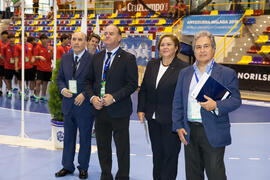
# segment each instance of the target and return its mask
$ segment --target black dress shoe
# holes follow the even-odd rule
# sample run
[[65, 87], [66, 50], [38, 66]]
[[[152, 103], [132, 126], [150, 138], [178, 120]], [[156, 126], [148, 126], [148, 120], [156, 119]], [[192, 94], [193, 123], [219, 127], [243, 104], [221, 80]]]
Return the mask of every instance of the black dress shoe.
[[66, 174], [70, 174], [74, 173], [68, 170], [63, 168], [64, 169], [62, 169], [56, 173], [55, 174], [56, 177], [62, 177], [68, 175]]
[[79, 173], [79, 178], [82, 179], [87, 179], [88, 177], [88, 172], [85, 170], [80, 170]]

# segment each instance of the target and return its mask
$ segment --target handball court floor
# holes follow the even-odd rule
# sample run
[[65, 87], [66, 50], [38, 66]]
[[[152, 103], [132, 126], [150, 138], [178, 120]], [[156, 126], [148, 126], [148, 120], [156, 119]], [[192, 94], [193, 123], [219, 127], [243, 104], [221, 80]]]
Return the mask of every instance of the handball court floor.
[[[28, 100], [25, 105], [25, 134], [29, 137], [22, 140], [18, 138], [19, 145], [10, 141], [20, 135], [21, 127], [21, 113], [20, 109], [21, 103], [18, 96], [14, 94], [11, 101], [4, 96], [0, 98], [0, 180], [52, 180], [57, 179], [62, 180], [69, 180], [78, 179], [78, 169], [71, 175], [61, 178], [55, 178], [54, 173], [62, 168], [61, 163], [62, 150], [53, 150], [47, 140], [51, 137], [51, 127], [47, 104], [43, 103], [37, 104]], [[270, 103], [254, 101], [243, 100], [243, 105], [237, 110], [230, 114], [232, 125], [231, 131], [232, 137], [232, 145], [226, 147], [225, 158], [225, 163], [228, 180], [269, 180], [270, 178], [270, 115]], [[132, 94], [134, 111], [131, 117], [130, 128], [130, 136], [131, 150], [130, 158], [131, 162], [130, 169], [130, 180], [152, 180], [152, 160], [150, 144], [147, 143], [143, 125], [139, 123], [136, 113], [137, 93]], [[97, 156], [95, 139], [93, 137], [92, 142], [92, 150], [89, 169], [88, 171], [89, 175], [88, 179], [95, 180], [99, 180], [100, 174], [100, 169]], [[184, 154], [183, 147], [180, 153], [177, 180], [185, 180]], [[117, 164], [114, 145], [113, 146], [113, 167], [112, 172], [115, 177], [117, 168]], [[28, 139], [39, 139], [36, 141], [27, 142]], [[77, 153], [74, 162], [77, 166]]]

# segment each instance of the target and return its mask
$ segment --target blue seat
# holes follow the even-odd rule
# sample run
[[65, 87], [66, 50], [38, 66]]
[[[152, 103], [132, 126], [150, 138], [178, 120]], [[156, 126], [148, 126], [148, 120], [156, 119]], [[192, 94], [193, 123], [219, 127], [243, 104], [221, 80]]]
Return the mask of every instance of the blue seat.
[[130, 31], [136, 31], [136, 27], [130, 27]]
[[144, 29], [144, 31], [149, 31], [151, 29], [147, 26], [145, 26]]
[[147, 21], [146, 19], [145, 25], [152, 25], [152, 22], [149, 18]]
[[95, 25], [96, 23], [96, 21], [94, 20], [90, 22], [92, 23], [90, 24]]
[[123, 26], [127, 25], [127, 21], [125, 20], [120, 20], [120, 26]]
[[227, 11], [219, 11], [219, 14], [227, 14]]
[[245, 22], [244, 20], [244, 24], [247, 25], [255, 24], [256, 23], [256, 19], [254, 18], [248, 18], [248, 20], [247, 18]]

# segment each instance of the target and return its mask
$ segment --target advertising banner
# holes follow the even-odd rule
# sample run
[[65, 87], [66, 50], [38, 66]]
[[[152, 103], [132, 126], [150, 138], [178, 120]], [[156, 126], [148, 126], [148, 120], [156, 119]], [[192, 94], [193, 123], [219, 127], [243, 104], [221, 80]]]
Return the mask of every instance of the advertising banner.
[[239, 88], [240, 90], [259, 91], [270, 92], [270, 66], [262, 65], [246, 65], [228, 64], [222, 64], [233, 69], [237, 72], [237, 74], [239, 81]]
[[[226, 35], [239, 20], [243, 16], [240, 14], [233, 14], [231, 15], [200, 15], [188, 16], [184, 18], [184, 21], [182, 33], [184, 35], [193, 35], [198, 32], [201, 31], [208, 31], [215, 35], [223, 36]], [[234, 35], [241, 27], [241, 23], [238, 23], [236, 27], [234, 28], [230, 34], [230, 36]], [[240, 31], [237, 33], [240, 34]]]
[[[114, 4], [114, 12], [123, 13], [135, 14], [137, 12], [148, 12], [148, 8], [147, 10], [139, 1], [115, 1]], [[165, 12], [169, 10], [170, 2], [169, 0], [163, 0], [162, 2], [159, 0], [142, 0], [146, 5], [148, 7], [153, 10], [157, 12]]]

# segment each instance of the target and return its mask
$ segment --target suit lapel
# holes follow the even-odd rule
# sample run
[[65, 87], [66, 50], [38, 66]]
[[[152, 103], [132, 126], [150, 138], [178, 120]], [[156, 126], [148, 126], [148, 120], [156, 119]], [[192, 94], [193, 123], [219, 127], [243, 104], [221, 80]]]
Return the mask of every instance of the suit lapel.
[[164, 84], [165, 84], [167, 80], [170, 76], [174, 74], [174, 70], [175, 71], [177, 66], [177, 62], [175, 62], [179, 59], [174, 58], [174, 59], [171, 64], [170, 64], [168, 68], [165, 72], [161, 78], [157, 87], [158, 88]]
[[[86, 63], [89, 59], [86, 58], [87, 55], [86, 50], [82, 56], [81, 56], [79, 65], [78, 69], [77, 69], [75, 74], [75, 78], [77, 78], [82, 71], [85, 66]], [[75, 57], [73, 56], [72, 56], [73, 58]]]
[[193, 76], [194, 72], [193, 66], [191, 65], [188, 70], [186, 74], [186, 76], [183, 81], [185, 81], [181, 83], [183, 83], [183, 85], [184, 89], [183, 87], [184, 102], [186, 105], [187, 108], [188, 97], [190, 84]]
[[[108, 76], [107, 80], [109, 80], [111, 75], [112, 70], [117, 67], [119, 66], [117, 64], [121, 61], [122, 55], [122, 51], [123, 51], [120, 47], [117, 51], [116, 55], [115, 55], [112, 63], [110, 67], [108, 72]], [[104, 60], [104, 57], [103, 58]]]
[[154, 63], [152, 70], [152, 74], [151, 72], [152, 76], [151, 78], [150, 76], [151, 81], [151, 85], [155, 90], [156, 88], [156, 82], [159, 70], [160, 64], [160, 59], [156, 59], [155, 58]]
[[66, 69], [66, 70], [68, 73], [67, 74], [71, 76], [67, 79], [72, 79], [73, 73], [73, 64], [74, 58], [73, 53], [69, 53], [72, 55], [66, 57], [68, 57], [68, 58], [62, 61], [67, 61], [66, 64], [67, 64]]
[[[105, 50], [101, 51], [103, 52], [100, 52], [97, 60], [97, 64], [96, 69], [98, 77], [97, 77], [101, 82], [102, 79], [103, 65], [105, 54]], [[94, 58], [93, 60], [95, 60]]]
[[221, 77], [221, 66], [216, 63], [214, 63], [212, 72], [211, 73], [211, 77], [212, 77], [219, 82], [222, 82], [220, 81]]

